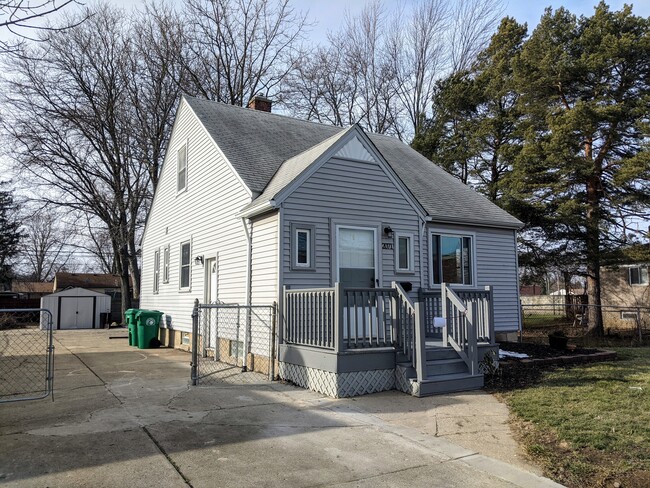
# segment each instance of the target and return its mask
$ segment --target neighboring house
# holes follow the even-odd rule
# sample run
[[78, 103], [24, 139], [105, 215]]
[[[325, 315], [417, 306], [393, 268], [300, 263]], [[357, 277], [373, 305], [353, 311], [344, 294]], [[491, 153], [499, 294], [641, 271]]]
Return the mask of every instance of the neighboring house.
[[[278, 304], [280, 377], [337, 397], [395, 388], [419, 395], [482, 386], [477, 350], [494, 349], [495, 334], [515, 334], [520, 323], [516, 238], [520, 222], [397, 139], [365, 132], [357, 125], [347, 128], [323, 125], [269, 113], [270, 101], [257, 98], [251, 102], [269, 111], [237, 107], [184, 96], [181, 100], [143, 238], [141, 308], [162, 310], [174, 344], [190, 332], [193, 300], [234, 304]], [[322, 299], [333, 306], [324, 311]]]
[[109, 295], [111, 298], [111, 311], [109, 321], [121, 322], [122, 313], [121, 306], [121, 283], [119, 275], [112, 274], [78, 273], [56, 272], [54, 280], [54, 293], [74, 288], [83, 288], [97, 293]]
[[39, 299], [45, 295], [53, 293], [54, 285], [52, 282], [39, 282], [17, 281], [12, 281], [11, 291], [21, 294], [24, 298], [31, 299]]
[[[601, 304], [627, 308], [623, 310], [618, 309], [614, 312], [603, 313], [604, 327], [614, 329], [627, 329], [636, 327], [638, 318], [644, 321], [644, 328], [650, 327], [650, 284], [649, 273], [650, 265], [646, 263], [634, 263], [608, 267], [602, 267], [600, 272], [601, 284]], [[646, 310], [634, 310], [639, 307]]]

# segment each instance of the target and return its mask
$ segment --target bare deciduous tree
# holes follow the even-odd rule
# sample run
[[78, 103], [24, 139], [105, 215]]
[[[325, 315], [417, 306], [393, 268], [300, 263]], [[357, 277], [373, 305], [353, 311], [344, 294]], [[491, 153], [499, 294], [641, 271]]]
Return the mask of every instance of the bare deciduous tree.
[[45, 18], [60, 11], [69, 6], [82, 4], [77, 0], [39, 0], [35, 1], [23, 0], [0, 0], [0, 32], [4, 30], [16, 36], [16, 40], [10, 41], [0, 39], [0, 52], [12, 52], [18, 49], [24, 39], [34, 40], [35, 36], [31, 34], [37, 32], [55, 31], [69, 28], [86, 19], [81, 18], [70, 24], [54, 27], [43, 23]]
[[46, 208], [38, 210], [22, 218], [23, 237], [20, 248], [20, 252], [24, 268], [23, 272], [35, 281], [49, 281], [53, 279], [55, 273], [65, 267], [69, 262], [72, 256], [72, 251], [69, 245], [71, 241], [71, 234], [68, 229], [61, 225], [62, 221], [61, 215], [55, 211]]
[[293, 68], [293, 62], [306, 27], [305, 16], [291, 8], [288, 0], [185, 0], [185, 12], [188, 29], [187, 46], [184, 56], [190, 77], [186, 90], [206, 98], [240, 106], [245, 105], [259, 91], [278, 99], [281, 86], [287, 75]]
[[[129, 308], [131, 296], [138, 297], [140, 272], [137, 249], [156, 178], [169, 133], [178, 91], [170, 76], [175, 58], [166, 51], [176, 46], [167, 42], [169, 14], [164, 13], [136, 22], [133, 31], [123, 22], [124, 12], [103, 4], [79, 14], [90, 18], [84, 23], [66, 31], [53, 33], [45, 40], [13, 56], [10, 76], [5, 80], [8, 111], [3, 126], [13, 142], [13, 156], [32, 185], [42, 188], [40, 200], [48, 204], [61, 205], [97, 219], [106, 228], [112, 249], [114, 271], [121, 276], [123, 309]], [[139, 35], [130, 36], [135, 29]]]

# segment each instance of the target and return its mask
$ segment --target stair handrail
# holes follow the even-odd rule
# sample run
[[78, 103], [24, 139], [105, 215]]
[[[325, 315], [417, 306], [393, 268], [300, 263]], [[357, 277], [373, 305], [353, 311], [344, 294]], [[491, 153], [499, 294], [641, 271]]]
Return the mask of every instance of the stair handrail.
[[[477, 304], [474, 302], [470, 302], [468, 307], [458, 295], [444, 282], [441, 286], [443, 306], [442, 308], [443, 316], [446, 325], [443, 329], [443, 346], [451, 345], [468, 366], [468, 371], [473, 375], [478, 373], [478, 355], [477, 334], [475, 321], [477, 316]], [[453, 311], [450, 316], [450, 306]]]
[[[398, 341], [398, 346], [402, 347], [403, 351], [411, 361], [412, 365], [416, 371], [418, 381], [422, 381], [425, 377], [426, 361], [425, 327], [422, 303], [419, 301], [413, 302], [402, 287], [398, 282], [392, 281], [392, 287], [395, 291], [395, 296], [393, 306], [393, 322], [396, 324]], [[406, 306], [407, 312], [413, 318], [412, 323], [413, 325], [412, 330], [408, 330], [408, 324], [402, 323], [401, 305], [402, 303]]]

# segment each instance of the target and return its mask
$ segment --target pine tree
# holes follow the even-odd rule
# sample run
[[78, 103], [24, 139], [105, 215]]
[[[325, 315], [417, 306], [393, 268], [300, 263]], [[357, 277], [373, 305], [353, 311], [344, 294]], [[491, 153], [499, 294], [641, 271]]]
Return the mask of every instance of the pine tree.
[[14, 203], [12, 191], [2, 190], [1, 188], [8, 183], [0, 181], [0, 288], [5, 289], [10, 283], [12, 276], [12, 269], [11, 260], [18, 252], [18, 245], [22, 234], [19, 232], [20, 224], [16, 214], [16, 206]]
[[[589, 305], [600, 305], [600, 276], [601, 254], [622, 243], [621, 220], [636, 216], [646, 216], [650, 203], [650, 158], [647, 145], [650, 113], [650, 19], [632, 15], [629, 5], [614, 13], [601, 1], [592, 17], [576, 17], [563, 8], [556, 10], [547, 9], [538, 26], [526, 42], [515, 64], [515, 77], [521, 94], [520, 108], [526, 115], [524, 148], [518, 156], [512, 180], [512, 191], [521, 203], [520, 214], [529, 212], [529, 227], [547, 247], [545, 251], [582, 264], [586, 273]], [[603, 334], [602, 312], [596, 306], [589, 315], [588, 326], [590, 334]]]

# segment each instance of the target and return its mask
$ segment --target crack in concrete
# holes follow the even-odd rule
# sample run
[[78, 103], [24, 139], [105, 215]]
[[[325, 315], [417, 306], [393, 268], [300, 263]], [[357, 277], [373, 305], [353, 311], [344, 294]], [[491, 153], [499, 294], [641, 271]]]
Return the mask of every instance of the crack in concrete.
[[[405, 472], [417, 469], [426, 468], [429, 464], [423, 464], [421, 465], [411, 466], [409, 467], [377, 474], [365, 477], [354, 478], [349, 480], [336, 482], [338, 484], [346, 484], [375, 479], [381, 477], [394, 474]], [[309, 485], [305, 488], [316, 488], [328, 486], [332, 485], [331, 481], [326, 483], [321, 483], [313, 485]]]
[[145, 426], [142, 426], [142, 429], [154, 444], [162, 455], [164, 456], [169, 463], [182, 479], [189, 488], [194, 488], [190, 481], [185, 475], [177, 464], [173, 460], [171, 457], [165, 450], [162, 446], [152, 434]]

